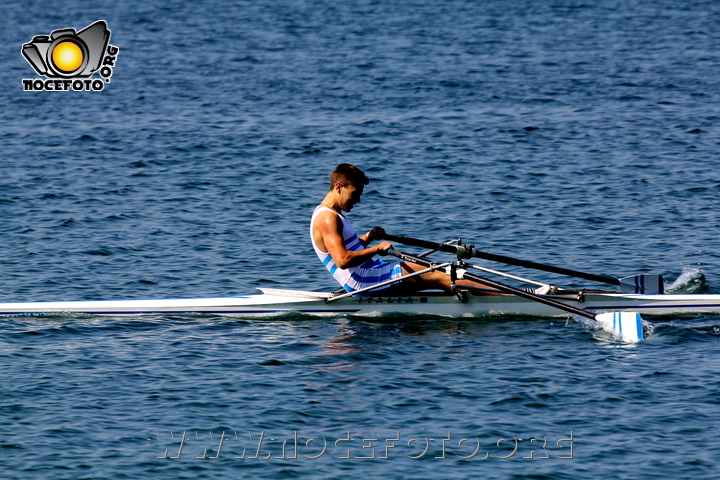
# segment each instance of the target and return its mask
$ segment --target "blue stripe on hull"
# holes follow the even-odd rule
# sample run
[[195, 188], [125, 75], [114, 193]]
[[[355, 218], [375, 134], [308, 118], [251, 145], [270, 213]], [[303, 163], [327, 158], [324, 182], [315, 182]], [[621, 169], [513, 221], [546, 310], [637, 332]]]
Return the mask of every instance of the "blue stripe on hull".
[[602, 306], [588, 306], [583, 308], [587, 310], [626, 310], [649, 309], [683, 309], [706, 308], [720, 308], [720, 304], [690, 304], [668, 305], [664, 304], [662, 305], [648, 305], [644, 306], [640, 305], [634, 305], [620, 306], [616, 305]]

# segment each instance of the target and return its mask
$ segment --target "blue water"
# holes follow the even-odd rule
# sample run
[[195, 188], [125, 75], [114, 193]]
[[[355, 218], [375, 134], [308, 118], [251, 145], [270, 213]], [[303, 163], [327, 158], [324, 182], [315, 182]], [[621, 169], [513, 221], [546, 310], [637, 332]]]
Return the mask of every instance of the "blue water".
[[[601, 274], [661, 273], [683, 291], [720, 292], [719, 145], [720, 3], [711, 1], [322, 1], [193, 2], [148, 0], [139, 4], [106, 1], [18, 2], [3, 5], [0, 107], [0, 302], [240, 295], [265, 286], [328, 291], [337, 287], [314, 255], [308, 236], [309, 214], [325, 194], [328, 173], [338, 162], [353, 162], [373, 179], [350, 218], [360, 231], [382, 224], [389, 232], [440, 241], [461, 237], [484, 250]], [[649, 322], [646, 342], [628, 346], [576, 319], [394, 317], [390, 318], [316, 318], [291, 315], [270, 319], [200, 316], [112, 317], [70, 316], [5, 318], [0, 327], [0, 477], [9, 479], [356, 478], [714, 479], [720, 453], [720, 315], [690, 315]], [[106, 19], [119, 52], [111, 80], [101, 92], [23, 92], [22, 78], [39, 78], [19, 52], [23, 43], [59, 28], [80, 28]], [[568, 286], [587, 286], [583, 281], [504, 266], [504, 270]]]

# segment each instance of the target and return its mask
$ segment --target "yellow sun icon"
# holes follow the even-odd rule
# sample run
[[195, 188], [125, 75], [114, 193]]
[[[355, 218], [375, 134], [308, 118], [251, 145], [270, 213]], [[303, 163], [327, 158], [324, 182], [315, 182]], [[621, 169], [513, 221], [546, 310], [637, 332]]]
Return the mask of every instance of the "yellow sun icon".
[[65, 41], [56, 45], [52, 53], [52, 59], [53, 63], [57, 68], [65, 73], [72, 73], [81, 67], [83, 63], [83, 53], [80, 47], [75, 42]]

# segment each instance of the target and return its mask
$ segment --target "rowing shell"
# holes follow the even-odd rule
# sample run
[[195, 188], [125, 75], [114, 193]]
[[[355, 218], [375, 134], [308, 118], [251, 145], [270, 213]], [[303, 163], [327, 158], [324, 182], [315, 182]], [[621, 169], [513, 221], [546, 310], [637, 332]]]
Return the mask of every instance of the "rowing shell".
[[[492, 315], [521, 315], [545, 317], [568, 316], [566, 312], [553, 307], [514, 295], [478, 295], [470, 294], [461, 300], [457, 296], [430, 292], [422, 295], [408, 296], [383, 296], [349, 297], [331, 301], [332, 294], [291, 290], [261, 289], [263, 294], [234, 297], [204, 298], [45, 302], [0, 303], [0, 315], [36, 315], [59, 314], [126, 315], [179, 314], [213, 314], [247, 316], [263, 316], [291, 312], [315, 315], [355, 315], [366, 316], [400, 314], [421, 314], [456, 317], [474, 317]], [[705, 294], [649, 295], [600, 292], [572, 291], [546, 297], [596, 313], [630, 311], [650, 315], [666, 315], [692, 313], [720, 313], [720, 295]]]

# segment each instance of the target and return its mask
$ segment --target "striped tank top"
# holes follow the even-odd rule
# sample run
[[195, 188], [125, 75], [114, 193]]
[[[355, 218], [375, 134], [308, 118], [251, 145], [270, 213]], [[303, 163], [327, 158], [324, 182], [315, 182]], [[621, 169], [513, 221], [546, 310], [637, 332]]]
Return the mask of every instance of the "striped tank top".
[[[376, 284], [380, 282], [392, 279], [398, 279], [402, 277], [402, 271], [399, 262], [388, 262], [378, 259], [369, 259], [359, 266], [343, 269], [338, 267], [329, 253], [320, 251], [314, 240], [313, 229], [314, 222], [320, 212], [325, 211], [332, 212], [340, 217], [342, 224], [343, 241], [346, 249], [352, 251], [361, 251], [365, 248], [360, 241], [358, 236], [351, 224], [344, 216], [327, 207], [319, 206], [314, 210], [310, 226], [311, 241], [316, 254], [331, 274], [346, 291], [350, 292]], [[381, 291], [399, 283], [398, 282], [377, 289], [372, 292]]]

